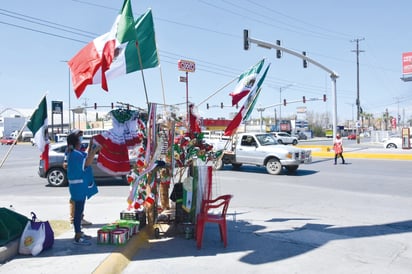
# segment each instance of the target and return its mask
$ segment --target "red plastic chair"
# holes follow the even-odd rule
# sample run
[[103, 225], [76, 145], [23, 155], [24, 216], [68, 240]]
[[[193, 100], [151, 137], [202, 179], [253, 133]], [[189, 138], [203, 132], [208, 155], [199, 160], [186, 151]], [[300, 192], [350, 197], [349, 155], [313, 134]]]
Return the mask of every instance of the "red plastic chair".
[[[233, 195], [223, 195], [211, 200], [203, 200], [199, 214], [197, 215], [196, 234], [197, 248], [200, 249], [202, 245], [204, 227], [207, 222], [213, 223], [217, 223], [219, 225], [220, 235], [225, 247], [227, 246], [227, 236], [226, 215], [229, 203]], [[210, 210], [220, 210], [220, 214], [211, 213]]]

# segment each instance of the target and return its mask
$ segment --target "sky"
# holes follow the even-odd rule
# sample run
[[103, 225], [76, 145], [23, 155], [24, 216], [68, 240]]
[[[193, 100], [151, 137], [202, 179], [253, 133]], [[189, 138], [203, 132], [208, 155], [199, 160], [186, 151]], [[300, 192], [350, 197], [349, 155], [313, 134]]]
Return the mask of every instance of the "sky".
[[[333, 112], [331, 77], [328, 73], [311, 64], [303, 69], [302, 60], [286, 53], [278, 60], [275, 51], [252, 44], [247, 51], [243, 49], [243, 30], [248, 28], [251, 38], [275, 44], [278, 39], [283, 47], [298, 52], [306, 51], [306, 55], [339, 74], [336, 82], [338, 123], [356, 119], [357, 77], [356, 39], [359, 39], [359, 97], [362, 110], [379, 118], [387, 108], [390, 115], [412, 118], [412, 82], [402, 82], [402, 53], [412, 51], [412, 29], [410, 25], [410, 13], [412, 2], [407, 0], [384, 1], [358, 0], [339, 1], [335, 0], [306, 1], [302, 0], [279, 1], [237, 0], [179, 0], [173, 1], [145, 0], [131, 0], [135, 18], [152, 8], [160, 67], [129, 74], [110, 81], [108, 93], [101, 89], [99, 85], [89, 86], [78, 100], [73, 93], [67, 61], [71, 59], [81, 48], [98, 36], [109, 31], [123, 4], [123, 0], [39, 0], [35, 1], [16, 0], [3, 2], [0, 9], [0, 34], [2, 38], [0, 45], [0, 112], [9, 108], [31, 112], [46, 93], [50, 109], [50, 101], [63, 101], [64, 110], [86, 105], [91, 108], [95, 102], [102, 112], [111, 110], [100, 106], [108, 106], [113, 102], [123, 102], [146, 108], [146, 92], [150, 102], [177, 106], [183, 114], [186, 110], [186, 99], [195, 104], [200, 115], [205, 118], [229, 118], [239, 110], [231, 106], [230, 93], [237, 84], [233, 80], [264, 57], [271, 65], [256, 106], [264, 108], [263, 117], [274, 117], [275, 111], [283, 117], [296, 115], [297, 108], [305, 106], [309, 112], [318, 113]], [[195, 61], [196, 71], [188, 74], [188, 98], [186, 98], [186, 84], [178, 81], [180, 76], [185, 76], [184, 72], [178, 71], [177, 64], [179, 59]], [[289, 102], [313, 98], [322, 98], [324, 93], [328, 97], [326, 102], [319, 100], [276, 106], [285, 99]], [[260, 113], [255, 109], [251, 117], [259, 117]], [[90, 108], [88, 113], [93, 113], [95, 109]]]

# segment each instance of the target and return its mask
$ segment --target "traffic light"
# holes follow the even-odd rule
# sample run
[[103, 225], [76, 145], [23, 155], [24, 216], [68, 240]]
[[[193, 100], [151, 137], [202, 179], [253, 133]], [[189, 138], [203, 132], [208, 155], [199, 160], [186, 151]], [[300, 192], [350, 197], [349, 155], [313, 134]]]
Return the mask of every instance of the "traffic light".
[[[278, 59], [281, 58], [282, 54], [281, 50], [277, 49], [279, 50], [276, 50], [276, 56]], [[281, 41], [279, 40], [277, 40], [276, 43], [279, 47], [281, 45]]]
[[283, 102], [284, 106], [286, 106], [287, 105], [286, 100], [285, 98]]
[[324, 94], [323, 97], [323, 101], [326, 102], [326, 94]]
[[114, 103], [112, 101], [111, 106], [112, 110], [114, 107]]
[[306, 99], [304, 95], [303, 98], [303, 103], [306, 103]]
[[209, 108], [209, 104], [207, 102], [206, 107], [208, 110]]
[[[305, 59], [303, 59], [303, 67], [306, 68], [307, 68], [307, 60]], [[302, 55], [306, 56], [306, 52], [304, 51], [303, 50]]]
[[249, 50], [250, 45], [249, 42], [249, 31], [246, 29], [243, 30], [244, 37], [243, 35], [244, 41], [244, 50]]
[[97, 103], [94, 103], [94, 109], [97, 109]]
[[128, 103], [127, 105], [127, 110], [131, 109], [130, 108], [130, 105]]
[[222, 110], [224, 106], [223, 103], [224, 102], [221, 102], [221, 106]]

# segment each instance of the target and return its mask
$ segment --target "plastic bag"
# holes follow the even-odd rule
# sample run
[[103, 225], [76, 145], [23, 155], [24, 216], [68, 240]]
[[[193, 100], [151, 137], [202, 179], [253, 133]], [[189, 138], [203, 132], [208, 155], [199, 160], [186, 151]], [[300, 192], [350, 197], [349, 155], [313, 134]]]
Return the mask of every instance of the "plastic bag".
[[30, 255], [37, 256], [43, 250], [43, 246], [45, 239], [46, 235], [45, 230], [45, 224], [41, 223], [39, 227], [37, 229], [32, 227], [31, 222], [32, 221], [28, 221], [20, 239], [19, 249], [19, 253], [25, 255]]
[[52, 247], [54, 243], [54, 232], [49, 222], [47, 221], [41, 221], [37, 220], [37, 217], [35, 213], [33, 212], [31, 212], [32, 217], [31, 224], [31, 225], [33, 229], [38, 229], [42, 223], [43, 225], [44, 223], [45, 235], [45, 239], [43, 245], [43, 251]]

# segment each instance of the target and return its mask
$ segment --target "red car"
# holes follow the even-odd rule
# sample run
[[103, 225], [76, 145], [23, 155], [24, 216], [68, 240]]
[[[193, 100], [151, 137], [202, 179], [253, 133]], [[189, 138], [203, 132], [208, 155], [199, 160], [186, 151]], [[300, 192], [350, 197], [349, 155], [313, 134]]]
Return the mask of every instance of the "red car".
[[356, 134], [349, 134], [347, 137], [348, 140], [356, 140]]
[[[12, 145], [16, 140], [10, 137], [4, 137], [0, 139], [1, 146], [2, 145]], [[17, 142], [16, 143], [17, 145]]]

